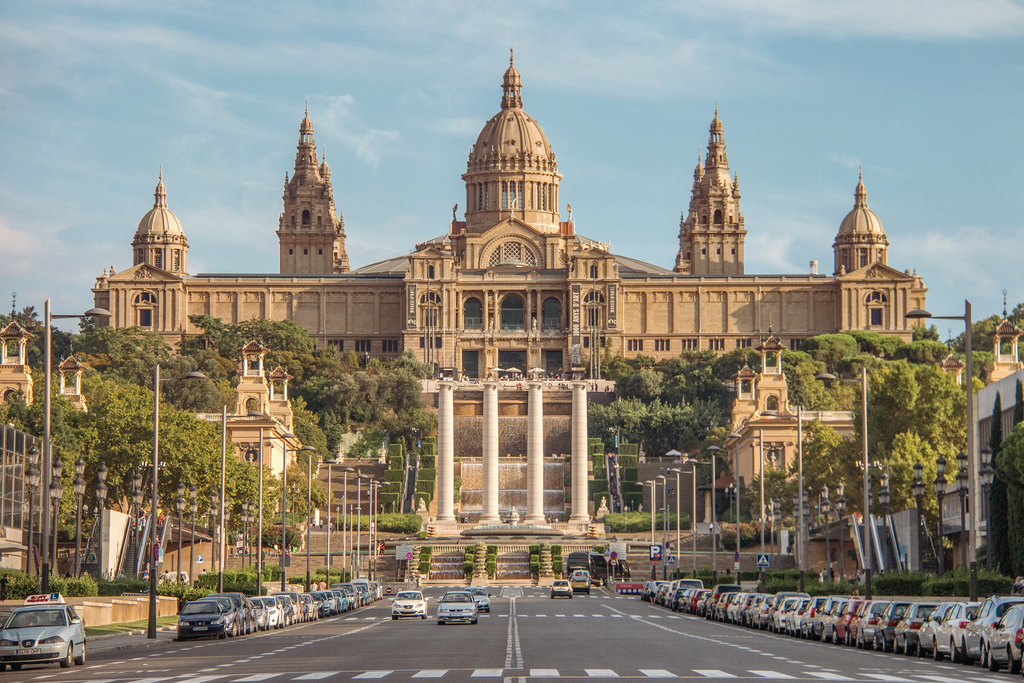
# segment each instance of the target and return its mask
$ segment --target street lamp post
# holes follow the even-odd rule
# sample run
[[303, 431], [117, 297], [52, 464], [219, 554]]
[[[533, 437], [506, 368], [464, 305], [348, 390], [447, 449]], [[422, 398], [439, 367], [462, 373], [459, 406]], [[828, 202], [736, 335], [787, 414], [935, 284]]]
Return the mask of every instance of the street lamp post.
[[[44, 303], [44, 431], [41, 474], [42, 478], [42, 490], [45, 494], [50, 492], [52, 463], [51, 420], [52, 348], [52, 319], [77, 319], [91, 317], [110, 317], [111, 313], [107, 309], [93, 308], [81, 314], [64, 315], [51, 313], [51, 301], [48, 297]], [[44, 540], [42, 544], [42, 559], [40, 592], [49, 594], [50, 564], [49, 542], [50, 526], [50, 506], [41, 502], [42, 513], [41, 536]]]
[[345, 466], [341, 468], [343, 472], [342, 531], [342, 568], [343, 566], [342, 581], [344, 582], [348, 580], [345, 573], [348, 567], [348, 576], [351, 576], [351, 563], [349, 559], [349, 529], [350, 525], [349, 520], [349, 510], [347, 500], [347, 478], [349, 474], [356, 471], [353, 467]]
[[[667, 545], [668, 537], [667, 483], [667, 478], [663, 475], [659, 474], [654, 478], [662, 481], [662, 504], [661, 509], [663, 512], [662, 524], [663, 530], [663, 551], [661, 557], [662, 573], [662, 581], [667, 580], [667, 554], [664, 549]], [[691, 528], [693, 529], [693, 522], [691, 519]]]
[[839, 527], [838, 535], [839, 539], [839, 568], [840, 582], [845, 581], [844, 554], [844, 540], [843, 521], [846, 509], [847, 503], [844, 496], [845, 488], [844, 484], [840, 482], [835, 490], [837, 495], [835, 503]]
[[[972, 492], [976, 492], [977, 479], [975, 451], [976, 453], [973, 390], [973, 338], [972, 308], [969, 300], [964, 300], [964, 314], [960, 316], [934, 316], [926, 310], [920, 309], [911, 310], [904, 315], [909, 319], [936, 319], [959, 320], [965, 323], [965, 354], [967, 379], [964, 383], [966, 400], [967, 481]], [[969, 544], [970, 600], [977, 601], [978, 597], [976, 552], [977, 540], [977, 513], [973, 517], [970, 533], [971, 540]]]
[[194, 484], [190, 486], [190, 507], [189, 507], [191, 518], [190, 543], [189, 582], [194, 585], [195, 579], [194, 566], [195, 530], [196, 517], [198, 513], [199, 506], [197, 497], [198, 493], [197, 487]]
[[86, 485], [84, 474], [86, 464], [81, 455], [76, 461], [75, 465], [76, 475], [73, 484], [73, 489], [76, 499], [76, 540], [75, 551], [74, 574], [76, 578], [80, 576], [81, 572], [81, 523], [83, 498], [85, 493]]
[[776, 549], [776, 562], [780, 559], [782, 553], [781, 542], [781, 531], [782, 511], [780, 499], [776, 498], [772, 500], [772, 528], [777, 540]]
[[243, 558], [242, 562], [243, 568], [248, 568], [250, 558], [249, 547], [249, 524], [250, 514], [249, 516], [250, 502], [247, 500], [241, 504], [241, 521], [243, 529]]
[[95, 489], [97, 503], [98, 517], [99, 539], [97, 545], [97, 570], [96, 574], [99, 579], [104, 578], [104, 548], [103, 535], [106, 499], [108, 489], [107, 485], [108, 469], [104, 462], [101, 463], [97, 471], [97, 482]]
[[945, 554], [943, 528], [943, 501], [948, 483], [944, 475], [946, 461], [944, 457], [941, 457], [936, 460], [936, 465], [937, 475], [934, 481], [934, 487], [936, 494], [939, 509], [938, 518], [938, 531], [939, 549], [938, 568], [940, 578], [944, 573], [944, 558]]
[[178, 529], [178, 543], [176, 563], [176, 570], [175, 583], [181, 582], [181, 559], [183, 547], [182, 531], [183, 519], [186, 503], [184, 496], [185, 487], [184, 483], [179, 483], [177, 489], [178, 494], [175, 500], [175, 508], [177, 513]]
[[717, 476], [716, 461], [718, 454], [722, 450], [719, 446], [712, 445], [707, 448], [711, 453], [712, 480], [711, 497], [711, 512], [712, 520], [711, 524], [712, 542], [712, 560], [713, 582], [717, 584], [717, 522]]
[[983, 463], [979, 473], [982, 485], [983, 493], [984, 510], [983, 511], [986, 522], [986, 568], [991, 572], [992, 566], [992, 559], [993, 551], [991, 530], [990, 507], [990, 494], [995, 472], [991, 464], [992, 450], [987, 445], [981, 451]]
[[[37, 491], [39, 487], [41, 475], [37, 466], [39, 451], [34, 445], [28, 452], [28, 466], [25, 471], [25, 485], [29, 491], [29, 531], [27, 549], [26, 571], [30, 573], [32, 569], [33, 550], [35, 546], [35, 527], [34, 522], [35, 512], [34, 505]], [[37, 565], [35, 574], [39, 577], [39, 569]], [[42, 500], [40, 505], [46, 505]]]
[[57, 516], [59, 512], [59, 505], [63, 496], [64, 486], [62, 479], [63, 465], [62, 459], [58, 458], [53, 460], [52, 471], [52, 478], [50, 486], [50, 495], [53, 502], [52, 545], [52, 552], [51, 556], [53, 564], [53, 570], [59, 573], [58, 560], [58, 521]]
[[[871, 582], [874, 563], [872, 545], [872, 533], [868, 526], [872, 524], [870, 510], [870, 492], [868, 426], [868, 390], [867, 367], [862, 365], [861, 371], [863, 461], [863, 496], [864, 564], [864, 574], [865, 600], [872, 599]], [[829, 373], [822, 373], [814, 377], [819, 380], [832, 381], [836, 380], [836, 376]]]
[[139, 557], [143, 550], [142, 536], [140, 528], [142, 511], [142, 503], [144, 495], [142, 484], [143, 475], [137, 467], [133, 474], [132, 480], [131, 497], [134, 510], [133, 525], [133, 532], [131, 536], [132, 542], [135, 549], [135, 567], [133, 571], [138, 575]]
[[333, 490], [332, 467], [335, 461], [332, 456], [331, 460], [327, 458], [326, 463], [328, 468], [327, 487], [328, 491], [326, 507], [327, 519], [327, 536], [326, 559], [326, 571], [327, 583], [331, 585], [331, 566], [332, 562], [331, 551], [332, 523], [331, 513], [332, 509], [332, 498]]
[[960, 533], [961, 553], [961, 563], [962, 567], [968, 567], [968, 557], [967, 550], [969, 534], [967, 533], [966, 522], [966, 508], [967, 488], [969, 484], [969, 476], [967, 468], [968, 464], [968, 456], [961, 451], [956, 456], [958, 467], [958, 471], [956, 477], [959, 491], [960, 505], [961, 529]]
[[911, 487], [916, 504], [916, 517], [918, 553], [917, 554], [918, 570], [922, 570], [923, 547], [922, 542], [922, 513], [921, 515], [922, 501], [925, 490], [925, 485], [923, 479], [923, 464], [919, 461], [913, 466], [914, 476], [914, 480]]
[[[218, 528], [219, 517], [221, 510], [221, 501], [218, 493], [214, 492], [211, 497], [211, 505], [208, 513], [209, 523], [209, 527], [212, 532], [212, 538], [214, 547], [219, 549], [221, 541], [222, 530]], [[211, 559], [211, 565], [213, 570], [218, 572], [218, 576], [221, 576], [219, 572], [221, 570], [217, 551], [215, 549]]]
[[203, 373], [194, 371], [188, 373], [182, 378], [161, 378], [159, 363], [154, 366], [153, 388], [154, 396], [152, 461], [151, 495], [150, 555], [152, 564], [150, 573], [149, 600], [149, 608], [147, 638], [156, 640], [157, 636], [157, 567], [156, 563], [159, 558], [159, 549], [157, 533], [157, 524], [159, 504], [158, 476], [159, 468], [159, 422], [160, 388], [161, 381], [169, 381], [177, 379], [207, 379]]
[[824, 519], [826, 546], [826, 579], [831, 582], [832, 578], [832, 564], [830, 544], [830, 524], [831, 502], [829, 498], [829, 490], [827, 486], [823, 486], [821, 494], [820, 508]]

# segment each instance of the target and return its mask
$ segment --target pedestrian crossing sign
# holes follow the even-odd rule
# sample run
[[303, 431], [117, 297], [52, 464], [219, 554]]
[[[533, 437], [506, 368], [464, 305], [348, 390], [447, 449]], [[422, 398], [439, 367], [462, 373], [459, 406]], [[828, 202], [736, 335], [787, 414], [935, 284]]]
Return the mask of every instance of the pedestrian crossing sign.
[[770, 567], [770, 560], [768, 554], [758, 554], [757, 559], [757, 565], [759, 569], [762, 569]]

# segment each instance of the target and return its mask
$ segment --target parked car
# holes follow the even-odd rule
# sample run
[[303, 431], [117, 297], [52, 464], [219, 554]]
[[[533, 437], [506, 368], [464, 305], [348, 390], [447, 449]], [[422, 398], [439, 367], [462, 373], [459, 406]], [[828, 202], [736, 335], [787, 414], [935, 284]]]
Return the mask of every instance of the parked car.
[[283, 627], [283, 610], [281, 605], [277, 598], [271, 596], [255, 597], [254, 602], [260, 603], [265, 611], [267, 623], [267, 628], [278, 629]]
[[858, 649], [874, 649], [876, 634], [883, 625], [882, 617], [892, 603], [882, 600], [866, 602], [865, 612], [858, 618], [858, 627], [854, 642]]
[[478, 616], [477, 605], [471, 594], [464, 590], [446, 592], [439, 601], [436, 618], [439, 625], [443, 625], [455, 622], [465, 622], [473, 624], [478, 624]]
[[809, 607], [801, 623], [800, 630], [800, 638], [806, 638], [817, 637], [816, 633], [820, 635], [821, 614], [821, 609], [825, 605], [829, 598], [825, 596], [818, 596], [811, 599]]
[[279, 600], [283, 606], [284, 612], [284, 625], [289, 626], [302, 620], [301, 610], [298, 599], [298, 594], [294, 592], [276, 592], [270, 595]]
[[992, 628], [987, 656], [989, 671], [997, 671], [1005, 667], [1012, 674], [1019, 674], [1022, 670], [1022, 658], [1024, 658], [1024, 604], [1017, 604], [1010, 607]]
[[894, 635], [894, 651], [909, 655], [916, 653], [919, 643], [920, 630], [933, 611], [938, 607], [938, 603], [913, 603], [895, 628]]
[[833, 627], [833, 643], [838, 644], [843, 644], [848, 646], [852, 644], [852, 635], [850, 627], [852, 620], [856, 618], [856, 614], [864, 600], [861, 598], [850, 598], [843, 607], [834, 622]]
[[821, 642], [835, 642], [835, 625], [843, 610], [849, 602], [849, 598], [838, 598], [832, 602], [830, 607], [823, 616], [821, 622]]
[[190, 638], [211, 637], [223, 639], [227, 637], [225, 613], [229, 608], [221, 602], [215, 599], [202, 599], [189, 602], [181, 609], [177, 626], [177, 633], [176, 640], [183, 641]]
[[212, 598], [223, 597], [229, 599], [233, 604], [235, 609], [232, 621], [232, 631], [228, 634], [233, 636], [244, 635], [255, 632], [257, 628], [255, 606], [249, 597], [240, 592], [225, 592], [212, 594], [205, 597]]
[[790, 611], [797, 607], [801, 599], [796, 597], [790, 597], [779, 602], [771, 616], [772, 621], [770, 630], [777, 633], [782, 633], [786, 632], [786, 624]]
[[939, 627], [946, 614], [958, 603], [950, 601], [941, 603], [932, 611], [919, 630], [918, 635], [918, 646], [917, 651], [919, 658], [933, 655], [933, 649]]
[[895, 631], [896, 626], [913, 603], [906, 601], [893, 601], [882, 615], [878, 627], [875, 631], [873, 641], [874, 649], [885, 652], [892, 652], [894, 647]]
[[811, 598], [800, 599], [795, 607], [789, 611], [784, 628], [786, 634], [797, 638], [800, 634], [800, 629], [803, 619], [810, 608]]
[[961, 658], [961, 663], [969, 665], [980, 659], [983, 666], [987, 666], [992, 628], [1012, 605], [1024, 603], [1024, 596], [992, 596], [983, 601], [976, 616], [964, 630], [960, 640]]
[[949, 656], [951, 661], [955, 663], [960, 663], [960, 649], [959, 644], [965, 630], [977, 613], [981, 603], [976, 602], [972, 603], [958, 602], [947, 614], [936, 631], [936, 635], [933, 645], [933, 658], [937, 661], [941, 661], [944, 656]]

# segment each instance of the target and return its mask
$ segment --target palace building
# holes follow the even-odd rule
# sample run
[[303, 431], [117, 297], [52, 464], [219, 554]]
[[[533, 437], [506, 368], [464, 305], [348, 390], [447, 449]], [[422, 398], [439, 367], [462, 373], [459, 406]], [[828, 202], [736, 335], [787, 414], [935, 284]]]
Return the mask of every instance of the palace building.
[[172, 342], [199, 332], [188, 316], [208, 314], [230, 324], [257, 317], [292, 321], [306, 329], [318, 344], [369, 356], [394, 356], [406, 351], [464, 377], [487, 377], [494, 368], [538, 369], [554, 374], [589, 365], [592, 351], [667, 358], [687, 349], [729, 350], [757, 346], [771, 327], [785, 348], [796, 349], [806, 337], [852, 329], [871, 330], [910, 340], [913, 330], [904, 313], [925, 307], [926, 287], [917, 273], [887, 265], [888, 238], [877, 215], [869, 209], [863, 179], [855, 185], [853, 209], [838, 223], [832, 274], [818, 274], [816, 261], [804, 274], [746, 274], [744, 264], [745, 227], [737, 178], [728, 165], [723, 124], [715, 110], [705, 157], [695, 168], [689, 204], [680, 223], [678, 254], [669, 268], [639, 261], [575, 232], [571, 208], [559, 198], [561, 175], [549, 137], [524, 109], [521, 77], [511, 60], [503, 82], [499, 112], [486, 122], [472, 147], [464, 174], [463, 216], [454, 211], [444, 235], [426, 235], [410, 254], [350, 269], [345, 246], [345, 225], [335, 203], [328, 164], [319, 159], [309, 112], [301, 121], [293, 174], [286, 178], [278, 227], [280, 273], [189, 274], [186, 232], [170, 208], [162, 176], [156, 187], [154, 206], [140, 221], [132, 241], [132, 266], [103, 272], [93, 289], [96, 306], [111, 310], [112, 317], [96, 325], [137, 326], [159, 333]]

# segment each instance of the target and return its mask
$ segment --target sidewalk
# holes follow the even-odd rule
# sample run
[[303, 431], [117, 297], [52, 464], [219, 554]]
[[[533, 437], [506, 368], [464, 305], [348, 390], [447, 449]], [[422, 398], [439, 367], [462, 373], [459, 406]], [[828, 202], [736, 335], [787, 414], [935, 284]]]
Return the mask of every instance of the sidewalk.
[[94, 636], [87, 639], [88, 652], [92, 653], [150, 647], [156, 645], [162, 645], [174, 642], [176, 635], [176, 627], [163, 627], [157, 631], [157, 640], [149, 640], [146, 636], [146, 630], [133, 631], [128, 633]]

